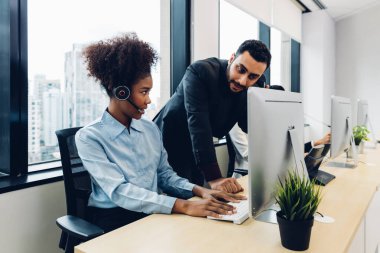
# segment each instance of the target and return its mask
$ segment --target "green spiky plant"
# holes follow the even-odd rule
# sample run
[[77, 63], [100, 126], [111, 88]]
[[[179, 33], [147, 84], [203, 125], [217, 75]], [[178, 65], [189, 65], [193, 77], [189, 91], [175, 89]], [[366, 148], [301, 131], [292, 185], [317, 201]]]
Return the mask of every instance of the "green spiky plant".
[[370, 132], [367, 128], [366, 126], [355, 126], [353, 129], [353, 133], [354, 137], [355, 145], [359, 145], [362, 140], [367, 141], [369, 141], [368, 135]]
[[300, 177], [296, 171], [290, 171], [282, 182], [280, 179], [277, 187], [276, 194], [275, 198], [281, 209], [280, 212], [281, 217], [287, 220], [294, 221], [311, 219], [315, 213], [319, 204], [321, 200], [321, 188], [318, 186], [316, 186], [314, 180], [309, 180], [304, 176]]

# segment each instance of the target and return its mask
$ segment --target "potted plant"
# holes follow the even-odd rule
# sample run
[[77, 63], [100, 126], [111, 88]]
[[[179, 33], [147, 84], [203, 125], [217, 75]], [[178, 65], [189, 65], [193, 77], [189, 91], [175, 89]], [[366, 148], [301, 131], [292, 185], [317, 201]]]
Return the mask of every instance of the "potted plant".
[[370, 132], [367, 128], [366, 126], [355, 126], [353, 130], [354, 141], [356, 146], [357, 146], [360, 154], [363, 154], [364, 146], [364, 141], [369, 141], [368, 135]]
[[280, 211], [277, 212], [277, 219], [279, 226], [281, 241], [282, 245], [287, 249], [300, 251], [308, 249], [310, 240], [311, 232], [314, 220], [314, 215], [321, 200], [321, 188], [315, 185], [314, 180], [310, 181], [306, 176], [299, 176], [297, 172], [291, 170], [286, 176], [284, 180], [279, 180], [275, 197], [276, 201], [280, 207]]

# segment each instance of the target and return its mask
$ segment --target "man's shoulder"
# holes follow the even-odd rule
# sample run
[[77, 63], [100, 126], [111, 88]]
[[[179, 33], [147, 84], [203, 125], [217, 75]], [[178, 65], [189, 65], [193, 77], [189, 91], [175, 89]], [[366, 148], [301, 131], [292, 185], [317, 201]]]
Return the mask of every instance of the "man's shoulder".
[[220, 59], [216, 58], [208, 58], [203, 60], [199, 60], [190, 65], [188, 70], [189, 70], [194, 74], [198, 76], [201, 80], [206, 80], [209, 82], [217, 81], [219, 80], [221, 76], [223, 76], [227, 68], [227, 61], [225, 60]]
[[205, 59], [196, 61], [189, 66], [197, 70], [219, 70], [221, 67], [222, 69], [224, 65], [227, 65], [227, 60], [220, 59], [215, 57]]

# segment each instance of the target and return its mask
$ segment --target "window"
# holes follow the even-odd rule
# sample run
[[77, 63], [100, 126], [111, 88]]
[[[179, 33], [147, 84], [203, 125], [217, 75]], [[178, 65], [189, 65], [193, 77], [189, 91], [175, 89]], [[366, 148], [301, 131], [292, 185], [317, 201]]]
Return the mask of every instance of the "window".
[[270, 85], [281, 85], [286, 89], [284, 90], [290, 91], [291, 85], [291, 42], [291, 38], [287, 35], [276, 29], [271, 26], [270, 35], [270, 48], [272, 56], [270, 71]]
[[108, 98], [106, 94], [95, 81], [87, 76], [87, 71], [81, 55], [84, 47], [91, 42], [110, 38], [125, 32], [134, 31], [142, 39], [152, 44], [159, 54], [160, 60], [152, 73], [154, 85], [151, 94], [152, 103], [145, 115], [151, 120], [170, 97], [170, 0], [123, 0], [110, 0], [106, 2], [97, 0], [65, 1], [33, 0], [28, 2], [28, 139], [28, 163], [32, 164], [50, 161], [59, 159], [59, 150], [55, 130], [69, 127], [84, 126], [100, 116], [108, 103]]
[[225, 1], [221, 0], [220, 3], [220, 23], [219, 44], [219, 57], [225, 59], [229, 59], [232, 53], [236, 52], [236, 51], [242, 42], [248, 39], [258, 39], [258, 30], [259, 24], [258, 20], [245, 12]]

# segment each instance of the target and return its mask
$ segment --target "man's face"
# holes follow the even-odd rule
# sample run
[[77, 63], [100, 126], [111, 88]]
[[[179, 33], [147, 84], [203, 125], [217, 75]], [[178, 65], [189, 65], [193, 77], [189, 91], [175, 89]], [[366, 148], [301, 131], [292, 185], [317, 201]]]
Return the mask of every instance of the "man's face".
[[235, 58], [235, 53], [231, 56], [227, 70], [227, 76], [228, 84], [232, 92], [238, 93], [254, 85], [266, 69], [267, 65], [266, 63], [256, 61], [249, 53], [250, 52], [246, 51]]

